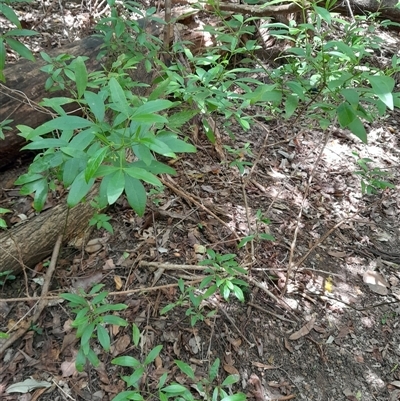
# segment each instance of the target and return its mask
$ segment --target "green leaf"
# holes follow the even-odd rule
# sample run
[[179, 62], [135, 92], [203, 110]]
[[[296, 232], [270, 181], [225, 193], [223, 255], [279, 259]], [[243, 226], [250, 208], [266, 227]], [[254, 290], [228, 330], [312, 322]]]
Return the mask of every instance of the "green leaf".
[[223, 381], [222, 385], [223, 387], [230, 386], [238, 382], [239, 380], [239, 379], [238, 375], [230, 375]]
[[[93, 124], [89, 121], [81, 117], [68, 115], [56, 118], [43, 124], [32, 131], [29, 135], [24, 137], [28, 140], [31, 140], [37, 136], [40, 136], [46, 134], [55, 130], [71, 130], [87, 128]], [[18, 125], [17, 127], [18, 129], [22, 130], [24, 126], [20, 129]]]
[[10, 36], [24, 36], [28, 37], [31, 36], [39, 35], [39, 33], [35, 31], [26, 29], [13, 29], [4, 34], [5, 37]]
[[[112, 401], [128, 401], [126, 400], [142, 401], [143, 399], [143, 397], [136, 391], [124, 391], [120, 393], [117, 396], [112, 399]], [[109, 1], [111, 0], [107, 0]]]
[[124, 191], [125, 183], [125, 175], [123, 170], [121, 169], [120, 169], [114, 173], [111, 177], [108, 183], [107, 188], [107, 199], [109, 204], [111, 205], [116, 202], [123, 192]]
[[299, 101], [299, 97], [292, 95], [288, 95], [286, 99], [285, 106], [285, 118], [288, 119], [293, 115], [297, 108]]
[[153, 136], [149, 135], [145, 137], [140, 139], [140, 143], [144, 144], [145, 145], [150, 149], [155, 152], [167, 157], [175, 158], [176, 156], [166, 144], [160, 140]]
[[94, 155], [91, 156], [87, 163], [87, 165], [85, 171], [85, 179], [87, 183], [89, 179], [94, 178], [97, 171], [99, 167], [102, 163], [109, 150], [109, 146], [107, 146], [97, 150]]
[[222, 401], [245, 401], [247, 398], [245, 394], [241, 393], [236, 393], [236, 394], [225, 397], [220, 400]]
[[348, 127], [354, 135], [356, 135], [362, 142], [367, 143], [367, 133], [363, 124], [359, 118], [357, 116], [348, 126]]
[[88, 81], [88, 75], [86, 67], [84, 60], [82, 56], [78, 56], [74, 61], [73, 64], [75, 72], [76, 83], [78, 95], [78, 99], [82, 97], [86, 89]]
[[132, 339], [135, 346], [138, 346], [140, 339], [140, 331], [138, 327], [134, 322], [132, 325]]
[[275, 241], [275, 237], [270, 234], [264, 233], [260, 233], [259, 236], [259, 238], [264, 240]]
[[48, 185], [47, 180], [48, 179], [44, 178], [35, 182], [35, 196], [33, 204], [35, 210], [40, 212], [43, 208], [45, 204], [47, 198], [48, 192]]
[[[91, 303], [95, 305], [102, 303], [108, 295], [108, 292], [106, 291], [104, 291], [98, 294], [92, 299]], [[93, 294], [95, 293], [94, 291]], [[93, 292], [93, 289], [92, 290]]]
[[124, 92], [122, 88], [118, 82], [114, 77], [112, 77], [109, 82], [109, 86], [111, 94], [112, 101], [113, 101], [115, 106], [117, 106], [117, 110], [124, 114], [127, 117], [132, 115], [132, 109], [130, 108], [128, 103]]
[[145, 365], [147, 365], [153, 362], [154, 361], [161, 351], [161, 350], [163, 347], [162, 345], [158, 345], [151, 350], [145, 359], [144, 364]]
[[134, 117], [138, 115], [149, 114], [153, 114], [162, 110], [164, 110], [172, 106], [173, 104], [175, 104], [168, 100], [158, 99], [160, 100], [153, 100], [149, 101], [143, 105], [138, 107], [133, 114], [132, 117]]
[[143, 216], [146, 207], [146, 203], [147, 197], [146, 191], [143, 185], [139, 180], [127, 175], [125, 177], [125, 192], [129, 204], [132, 208], [139, 216]]
[[105, 304], [96, 308], [96, 314], [101, 314], [106, 312], [115, 311], [119, 311], [127, 309], [129, 307], [125, 304]]
[[125, 367], [131, 367], [135, 369], [139, 368], [141, 365], [140, 361], [130, 356], [122, 356], [120, 357], [114, 358], [111, 362], [112, 364]]
[[170, 132], [163, 131], [165, 132], [162, 132], [157, 135], [157, 139], [161, 141], [167, 145], [169, 149], [170, 149], [174, 152], [181, 153], [194, 153], [197, 151], [196, 147], [177, 138], [177, 135]]
[[18, 17], [12, 8], [8, 6], [2, 2], [1, 4], [0, 2], [0, 11], [8, 20], [19, 28], [22, 28], [19, 20]]
[[331, 15], [329, 11], [324, 8], [314, 5], [313, 7], [316, 13], [324, 20], [329, 24], [331, 23]]
[[78, 295], [69, 293], [64, 293], [60, 294], [60, 297], [76, 305], [78, 305], [87, 306], [87, 301], [82, 297]]
[[84, 97], [87, 102], [88, 106], [98, 122], [102, 122], [104, 120], [105, 112], [105, 106], [104, 101], [100, 95], [93, 92], [86, 91], [84, 94]]
[[210, 368], [210, 372], [209, 373], [211, 382], [212, 381], [213, 381], [217, 378], [220, 364], [220, 360], [218, 357], [214, 362]]
[[8, 37], [5, 40], [8, 45], [22, 57], [31, 61], [35, 61], [35, 59], [33, 54], [25, 45], [14, 39]]
[[92, 366], [97, 367], [100, 365], [100, 362], [97, 356], [93, 350], [91, 349], [89, 349], [89, 351], [87, 355], [87, 358], [92, 365]]
[[108, 352], [110, 349], [110, 337], [107, 329], [103, 328], [105, 327], [101, 325], [98, 325], [97, 328], [97, 337], [101, 346], [102, 346], [104, 350]]
[[239, 249], [246, 245], [246, 244], [254, 239], [255, 235], [249, 235], [251, 236], [247, 236], [243, 238], [242, 239], [239, 243], [238, 246]]
[[[5, 47], [3, 38], [0, 37], [0, 70], [1, 72], [4, 68], [7, 55], [6, 49]], [[5, 79], [0, 79], [1, 81], [5, 82]]]
[[177, 129], [181, 127], [187, 122], [191, 120], [192, 118], [198, 114], [198, 110], [192, 110], [188, 109], [190, 110], [185, 110], [175, 113], [168, 117], [168, 127], [171, 129]]
[[79, 348], [78, 354], [77, 354], [75, 362], [76, 370], [77, 368], [78, 372], [83, 372], [86, 362], [86, 357], [84, 353], [82, 348]]
[[338, 120], [342, 128], [346, 127], [353, 122], [356, 117], [356, 113], [354, 109], [349, 103], [345, 102], [343, 102], [338, 106], [337, 110]]
[[391, 77], [385, 76], [370, 76], [366, 79], [368, 79], [371, 85], [374, 92], [383, 103], [392, 111], [394, 107], [393, 100], [393, 96], [392, 92], [394, 88], [395, 84], [395, 80]]
[[68, 194], [67, 201], [68, 207], [73, 207], [77, 205], [87, 194], [93, 186], [95, 179], [93, 178], [88, 181], [87, 183], [84, 177], [84, 173], [82, 170], [77, 176], [71, 186]]
[[[95, 323], [93, 322], [86, 326], [82, 334], [81, 341], [82, 348], [85, 344], [89, 344], [89, 343], [93, 335], [95, 328]], [[87, 353], [84, 354], [87, 355]]]
[[168, 118], [155, 114], [136, 114], [138, 115], [131, 116], [131, 120], [136, 122], [145, 124], [147, 123], [154, 124], [159, 123], [164, 124], [168, 122]]
[[346, 99], [348, 103], [355, 107], [358, 106], [359, 102], [359, 96], [358, 92], [354, 89], [345, 88], [347, 89], [342, 89], [340, 92], [342, 96]]
[[155, 186], [162, 186], [162, 184], [156, 176], [142, 168], [134, 167], [124, 168], [125, 173], [131, 177], [134, 178], [145, 181]]
[[179, 360], [176, 360], [174, 361], [179, 368], [183, 373], [194, 381], [196, 380], [194, 373], [192, 369], [189, 365], [184, 362]]
[[162, 389], [163, 392], [169, 394], [170, 396], [174, 396], [183, 394], [188, 392], [188, 391], [183, 385], [177, 384], [172, 384], [168, 386], [167, 386]]
[[62, 147], [67, 146], [68, 143], [64, 140], [55, 138], [35, 138], [32, 142], [22, 148], [22, 150], [34, 150], [45, 149]]

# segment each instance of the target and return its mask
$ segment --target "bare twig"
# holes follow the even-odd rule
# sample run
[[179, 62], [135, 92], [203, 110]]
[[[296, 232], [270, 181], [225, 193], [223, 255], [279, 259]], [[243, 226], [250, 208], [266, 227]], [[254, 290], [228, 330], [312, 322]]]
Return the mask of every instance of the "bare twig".
[[[290, 252], [288, 265], [288, 269], [286, 274], [286, 278], [284, 286], [281, 292], [282, 297], [285, 295], [290, 277], [291, 277], [293, 266], [294, 253], [297, 241], [297, 237], [300, 227], [300, 222], [302, 217], [303, 209], [305, 205], [309, 192], [314, 175], [322, 156], [324, 150], [326, 146], [332, 132], [332, 128], [325, 134], [324, 142], [321, 148], [309, 177], [304, 193], [302, 202], [297, 218], [297, 222], [295, 230], [294, 235], [290, 248]], [[332, 127], [336, 126], [332, 123]]]

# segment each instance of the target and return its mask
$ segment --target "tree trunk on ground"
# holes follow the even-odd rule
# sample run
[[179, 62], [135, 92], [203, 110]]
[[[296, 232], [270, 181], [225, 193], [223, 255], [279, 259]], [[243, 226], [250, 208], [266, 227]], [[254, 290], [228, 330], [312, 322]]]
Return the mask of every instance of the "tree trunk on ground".
[[[74, 242], [76, 238], [86, 237], [86, 234], [89, 230], [88, 222], [95, 211], [90, 204], [90, 200], [95, 196], [96, 191], [94, 188], [87, 197], [86, 202], [78, 204], [75, 208], [70, 209], [68, 214], [68, 209], [65, 202], [43, 212], [28, 221], [10, 229], [0, 232], [0, 272], [10, 270], [18, 274], [24, 266], [32, 267], [39, 262], [51, 254], [53, 248], [56, 242], [58, 235], [64, 233], [64, 238], [64, 243]], [[64, 232], [65, 223], [66, 228]]]
[[[380, 1], [376, 0], [349, 0], [352, 12], [358, 15], [364, 15], [366, 11], [373, 12], [380, 12], [380, 18], [393, 20], [391, 21], [395, 22], [400, 22], [400, 9], [395, 7], [398, 2], [397, 0], [384, 0]], [[338, 11], [345, 15], [349, 16], [350, 12], [348, 7], [345, 1], [341, 1], [343, 2], [338, 3], [333, 7], [334, 11]]]

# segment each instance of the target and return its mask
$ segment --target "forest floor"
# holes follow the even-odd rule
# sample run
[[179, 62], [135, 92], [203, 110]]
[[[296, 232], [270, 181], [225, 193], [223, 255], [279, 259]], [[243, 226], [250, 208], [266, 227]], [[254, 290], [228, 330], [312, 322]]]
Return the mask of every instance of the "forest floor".
[[[123, 199], [108, 210], [115, 234], [100, 230], [92, 232], [91, 244], [80, 249], [65, 247], [61, 252], [51, 290], [54, 295], [81, 287], [86, 290], [101, 282], [108, 291], [120, 293], [109, 297], [113, 303], [125, 303], [130, 307], [120, 315], [138, 326], [142, 334], [141, 346], [133, 347], [129, 328], [112, 329], [112, 347], [110, 353], [97, 349], [101, 363], [98, 369], [88, 366], [83, 373], [77, 372], [73, 363], [79, 344], [69, 326], [73, 315], [64, 303], [49, 304], [36, 325], [2, 357], [0, 365], [0, 399], [5, 400], [109, 400], [125, 389], [121, 369], [110, 362], [115, 356], [130, 355], [142, 360], [154, 346], [161, 344], [163, 348], [155, 364], [149, 366], [144, 387], [151, 393], [162, 373], [167, 372], [170, 381], [186, 382], [172, 364], [176, 358], [191, 364], [199, 380], [207, 375], [209, 366], [218, 357], [221, 361], [220, 378], [237, 373], [241, 378], [234, 390], [246, 393], [249, 400], [366, 401], [400, 400], [400, 195], [400, 115], [395, 111], [367, 126], [368, 146], [342, 129], [330, 130], [330, 136], [299, 121], [260, 122], [248, 132], [235, 132], [235, 142], [221, 131], [223, 143], [239, 151], [249, 144], [252, 152], [242, 152], [242, 159], [251, 163], [243, 176], [229, 163], [234, 160], [228, 153], [223, 163], [206, 137], [199, 133], [196, 153], [182, 156], [175, 162], [176, 176], [165, 178], [165, 191], [151, 194], [145, 217], [135, 215]], [[204, 311], [215, 309], [217, 313], [192, 327], [184, 307], [176, 307], [165, 315], [159, 314], [162, 308], [178, 299], [177, 279], [192, 281], [202, 277], [202, 268], [193, 269], [203, 257], [204, 246], [222, 254], [236, 254], [238, 265], [249, 267], [249, 289], [244, 303], [216, 297], [213, 304], [205, 304]], [[5, 331], [31, 312], [34, 302], [5, 303], [1, 299], [40, 293], [36, 270], [27, 272], [26, 287], [21, 277], [0, 287], [0, 331]], [[391, 172], [387, 180], [397, 186], [374, 195], [363, 195], [354, 152], [373, 160], [375, 166]], [[25, 394], [4, 392], [12, 384], [31, 378], [52, 384], [50, 390], [38, 389]], [[237, 250], [235, 236], [243, 237], [261, 228], [274, 236], [276, 241], [257, 241], [251, 246]], [[72, 20], [90, 20], [75, 4], [63, 14]], [[267, 226], [257, 223], [256, 214], [259, 209], [271, 222]], [[286, 292], [282, 297], [282, 289], [288, 276]], [[50, 20], [57, 10], [46, 16]], [[294, 268], [288, 271], [290, 260]]]

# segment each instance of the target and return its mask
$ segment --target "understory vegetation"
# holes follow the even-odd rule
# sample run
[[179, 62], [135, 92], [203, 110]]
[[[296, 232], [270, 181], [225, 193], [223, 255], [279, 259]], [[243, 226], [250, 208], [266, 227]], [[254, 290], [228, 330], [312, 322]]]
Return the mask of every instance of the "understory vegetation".
[[[49, 193], [61, 184], [68, 189], [67, 204], [71, 208], [84, 201], [93, 187], [98, 187], [98, 194], [92, 202], [95, 214], [89, 223], [112, 233], [113, 229], [105, 210], [123, 196], [137, 215], [144, 215], [150, 191], [163, 190], [160, 174], [174, 175], [176, 171], [168, 161], [182, 153], [197, 152], [186, 128], [199, 124], [212, 145], [218, 141], [214, 121], [235, 141], [235, 126], [246, 132], [262, 121], [285, 119], [294, 125], [302, 119], [327, 138], [335, 127], [347, 129], [362, 142], [369, 143], [365, 124], [400, 106], [400, 92], [396, 92], [396, 75], [400, 70], [400, 61], [394, 54], [389, 65], [380, 65], [377, 55], [384, 41], [376, 34], [377, 27], [389, 25], [388, 21], [378, 22], [375, 15], [348, 20], [330, 10], [334, 3], [328, 1], [324, 8], [316, 4], [303, 11], [302, 23], [290, 22], [286, 24], [272, 20], [226, 14], [219, 10], [217, 2], [209, 1], [220, 21], [219, 27], [204, 26], [204, 30], [214, 38], [214, 46], [194, 50], [188, 43], [173, 43], [166, 56], [166, 46], [159, 37], [151, 35], [141, 27], [140, 18], [166, 25], [154, 16], [156, 9], [144, 9], [133, 1], [118, 2], [107, 0], [110, 10], [109, 15], [98, 22], [95, 33], [105, 41], [98, 58], [103, 57], [104, 70], [88, 71], [85, 56], [72, 57], [66, 53], [55, 58], [40, 53], [47, 65], [41, 69], [49, 75], [45, 84], [50, 96], [40, 104], [58, 116], [36, 128], [19, 124], [20, 135], [29, 142], [23, 149], [38, 152], [28, 171], [16, 180], [22, 194], [34, 196], [34, 209], [39, 212], [44, 208]], [[189, 386], [171, 381], [166, 372], [160, 377], [156, 388], [147, 388], [142, 382], [148, 368], [163, 351], [161, 345], [157, 345], [140, 360], [130, 356], [118, 356], [110, 362], [120, 367], [127, 390], [114, 397], [114, 401], [137, 400], [186, 400], [241, 401], [247, 398], [234, 387], [239, 378], [233, 374], [220, 381], [220, 359], [210, 360], [208, 375], [199, 382], [189, 364], [177, 359], [175, 365], [187, 378]], [[108, 353], [111, 344], [109, 326], [129, 327], [133, 347], [139, 347], [142, 335], [138, 327], [123, 319], [123, 311], [128, 307], [125, 303], [114, 304], [99, 283], [88, 292], [66, 293], [61, 295], [74, 315], [72, 325], [79, 340], [79, 350], [75, 362], [78, 371], [84, 371], [86, 364], [99, 365], [98, 347]], [[197, 285], [178, 281], [179, 294], [176, 300], [164, 306], [161, 313], [166, 315], [174, 308], [183, 308], [191, 326], [214, 316], [217, 310], [211, 299], [218, 293], [225, 301], [234, 298], [244, 303], [248, 285], [246, 268], [238, 264], [236, 253], [220, 254], [210, 248], [202, 251], [205, 278]], [[7, 49], [11, 48], [21, 56], [30, 59], [34, 56], [18, 37], [36, 34], [21, 27], [11, 1], [0, 2], [0, 10], [16, 28], [0, 35], [0, 80], [5, 81], [3, 73]], [[354, 155], [358, 163], [362, 194], [368, 195], [394, 187], [387, 172], [373, 166], [373, 160]], [[261, 29], [280, 43], [286, 43], [273, 68], [269, 68], [257, 57], [262, 47], [258, 33]], [[274, 237], [265, 230], [270, 221], [258, 210], [256, 231], [238, 241], [238, 250], [259, 241], [273, 241]], [[243, 160], [243, 154], [253, 151], [247, 144], [245, 149], [223, 148], [232, 157], [231, 166], [244, 175], [251, 163]], [[83, 111], [82, 116], [69, 115], [62, 106], [76, 102]], [[151, 78], [151, 84], [137, 81], [132, 71], [143, 69]], [[52, 97], [51, 93], [59, 88], [68, 91], [69, 97]], [[0, 207], [0, 228], [5, 228], [4, 215], [8, 210]], [[0, 122], [0, 136], [7, 130], [10, 121]]]

